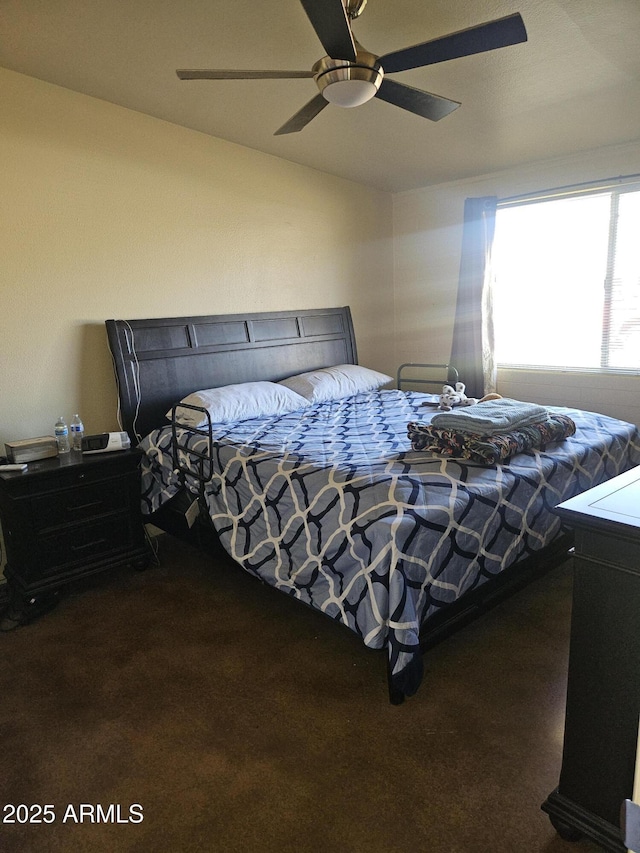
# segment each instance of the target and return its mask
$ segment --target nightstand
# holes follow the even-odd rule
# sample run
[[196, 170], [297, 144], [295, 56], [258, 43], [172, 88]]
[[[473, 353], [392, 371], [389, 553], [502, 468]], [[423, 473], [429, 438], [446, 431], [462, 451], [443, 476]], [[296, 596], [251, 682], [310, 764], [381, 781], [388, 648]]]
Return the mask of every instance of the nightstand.
[[140, 506], [140, 454], [136, 449], [109, 453], [84, 455], [76, 452], [29, 463], [27, 472], [0, 472], [0, 513], [6, 552], [5, 572], [11, 602], [2, 617], [0, 628], [5, 631], [29, 621], [55, 604], [60, 588], [73, 581], [126, 564], [145, 567], [149, 556]]

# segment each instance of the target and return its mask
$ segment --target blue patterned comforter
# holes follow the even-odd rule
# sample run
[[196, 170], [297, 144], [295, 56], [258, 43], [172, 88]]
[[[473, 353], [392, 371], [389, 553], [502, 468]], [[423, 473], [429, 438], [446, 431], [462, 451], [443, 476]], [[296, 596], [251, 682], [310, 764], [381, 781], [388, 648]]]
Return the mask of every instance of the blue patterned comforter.
[[[371, 648], [388, 648], [393, 685], [408, 696], [418, 688], [423, 673], [418, 634], [423, 621], [468, 591], [551, 542], [560, 532], [560, 519], [550, 511], [559, 502], [640, 463], [640, 440], [635, 426], [602, 415], [565, 408], [552, 409], [569, 415], [578, 426], [575, 435], [545, 450], [517, 454], [509, 464], [489, 467], [412, 450], [406, 427], [410, 421], [428, 422], [436, 410], [420, 406], [432, 396], [414, 392], [380, 391], [325, 403], [285, 416], [252, 420], [214, 427], [213, 475], [203, 495], [221, 542], [232, 558], [249, 572], [348, 626]], [[179, 490], [181, 481], [173, 470], [170, 426], [150, 434], [143, 441], [143, 510], [149, 515]], [[180, 440], [205, 451], [207, 438], [184, 434]], [[199, 484], [188, 477], [188, 484], [197, 493]], [[186, 454], [181, 451], [182, 464], [190, 463]]]

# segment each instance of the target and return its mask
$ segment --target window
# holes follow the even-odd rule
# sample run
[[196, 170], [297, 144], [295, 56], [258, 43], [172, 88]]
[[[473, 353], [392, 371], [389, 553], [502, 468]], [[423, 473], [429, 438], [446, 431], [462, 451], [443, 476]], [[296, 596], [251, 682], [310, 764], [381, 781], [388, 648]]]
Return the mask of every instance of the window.
[[542, 200], [523, 199], [501, 202], [498, 207], [492, 259], [495, 276], [494, 311], [497, 362], [503, 366], [623, 371], [640, 371], [640, 183], [604, 190], [582, 191]]

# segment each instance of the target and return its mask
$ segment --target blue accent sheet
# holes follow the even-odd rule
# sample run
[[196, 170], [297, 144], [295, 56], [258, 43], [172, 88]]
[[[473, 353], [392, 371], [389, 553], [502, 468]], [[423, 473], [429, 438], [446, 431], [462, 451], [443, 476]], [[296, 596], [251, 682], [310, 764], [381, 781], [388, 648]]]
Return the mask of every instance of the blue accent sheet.
[[[486, 466], [412, 450], [407, 434], [408, 422], [428, 422], [437, 410], [422, 405], [433, 395], [392, 390], [361, 394], [278, 417], [260, 418], [214, 427], [213, 475], [203, 495], [223, 547], [246, 571], [351, 628], [369, 648], [388, 648], [393, 686], [408, 696], [416, 691], [423, 675], [419, 639], [420, 625], [447, 604], [550, 543], [561, 533], [561, 521], [551, 510], [556, 504], [640, 463], [640, 439], [636, 426], [606, 416], [567, 408], [551, 409], [568, 415], [577, 423], [575, 435], [545, 449], [516, 454], [507, 465]], [[154, 512], [180, 489], [180, 478], [173, 470], [170, 426], [149, 434], [142, 443], [143, 512]], [[187, 441], [204, 453], [208, 439], [193, 435]], [[187, 478], [195, 493], [199, 484]], [[190, 461], [181, 451], [182, 465]]]

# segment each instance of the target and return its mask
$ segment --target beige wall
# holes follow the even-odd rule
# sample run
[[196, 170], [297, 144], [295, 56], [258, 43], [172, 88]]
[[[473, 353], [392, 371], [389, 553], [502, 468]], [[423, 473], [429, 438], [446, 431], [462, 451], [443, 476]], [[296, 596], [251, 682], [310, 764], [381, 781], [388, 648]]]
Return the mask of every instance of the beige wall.
[[11, 439], [51, 434], [56, 416], [81, 411], [88, 432], [117, 429], [115, 385], [104, 330], [104, 319], [201, 314], [351, 305], [362, 364], [393, 372], [392, 324], [379, 321], [393, 316], [391, 224], [391, 199], [389, 195], [20, 75], [0, 69], [0, 198], [0, 334], [2, 361], [0, 376], [0, 445]]
[[[396, 362], [412, 361], [443, 362], [449, 361], [460, 256], [464, 199], [471, 196], [494, 195], [502, 198], [557, 186], [640, 172], [640, 143], [608, 148], [481, 177], [394, 195], [394, 265]], [[600, 374], [549, 373], [499, 370], [498, 391], [505, 396], [537, 401], [544, 404], [575, 406], [621, 418], [640, 425], [640, 376], [615, 376]], [[580, 334], [567, 317], [567, 335]], [[524, 324], [524, 333], [539, 334], [545, 330], [528, 330]], [[523, 318], [527, 315], [523, 305]]]
[[[105, 318], [234, 312], [351, 304], [362, 363], [392, 373], [401, 361], [443, 361], [449, 357], [459, 262], [463, 202], [468, 195], [496, 194], [501, 197], [557, 185], [640, 171], [640, 144], [606, 149], [491, 175], [391, 196], [1, 69], [2, 112], [0, 121], [1, 195], [0, 325], [2, 362], [0, 374], [0, 445], [6, 440], [51, 433], [56, 415], [80, 410], [88, 432], [117, 429], [115, 388], [104, 330]], [[599, 410], [640, 423], [639, 378], [501, 372], [499, 382], [502, 394]]]

